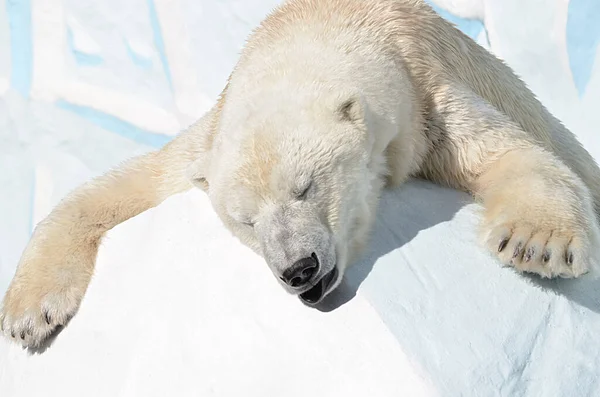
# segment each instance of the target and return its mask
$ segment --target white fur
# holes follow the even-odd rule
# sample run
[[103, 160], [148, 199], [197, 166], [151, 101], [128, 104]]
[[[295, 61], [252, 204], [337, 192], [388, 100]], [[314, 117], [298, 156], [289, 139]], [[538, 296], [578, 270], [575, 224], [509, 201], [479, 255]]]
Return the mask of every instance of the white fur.
[[[326, 293], [340, 283], [344, 269], [357, 259], [367, 241], [382, 188], [399, 185], [409, 177], [421, 177], [469, 192], [482, 203], [481, 241], [501, 263], [546, 277], [576, 277], [588, 271], [600, 246], [597, 214], [600, 207], [600, 170], [572, 133], [550, 114], [510, 69], [417, 0], [290, 0], [273, 12], [251, 36], [218, 102], [204, 117], [161, 150], [136, 159], [83, 186], [66, 198], [37, 228], [4, 299], [0, 322], [6, 335], [32, 347], [40, 343], [57, 326], [75, 313], [93, 272], [95, 256], [103, 234], [117, 224], [194, 185], [206, 190], [223, 223], [243, 242], [262, 255], [278, 278], [299, 259], [314, 253], [320, 260], [319, 272], [307, 288], [317, 285], [322, 276], [336, 267], [340, 273]], [[289, 292], [298, 294], [304, 292], [281, 283]]]

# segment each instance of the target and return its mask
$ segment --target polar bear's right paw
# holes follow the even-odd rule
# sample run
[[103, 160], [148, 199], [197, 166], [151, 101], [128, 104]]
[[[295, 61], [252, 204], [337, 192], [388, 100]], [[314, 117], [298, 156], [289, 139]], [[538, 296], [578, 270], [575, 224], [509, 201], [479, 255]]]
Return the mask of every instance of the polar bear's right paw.
[[57, 327], [65, 324], [75, 313], [79, 305], [82, 294], [78, 289], [73, 287], [61, 288], [60, 285], [33, 279], [28, 281], [24, 278], [20, 280], [15, 280], [7, 292], [0, 310], [0, 329], [6, 337], [26, 347], [38, 347]]
[[75, 233], [65, 228], [59, 223], [44, 223], [37, 226], [29, 243], [23, 253], [15, 275], [0, 306], [0, 330], [9, 339], [26, 347], [37, 348], [60, 326], [65, 325], [76, 313], [91, 279], [99, 241], [85, 232]]
[[[545, 278], [552, 278], [556, 277], [569, 278], [577, 277], [588, 272], [590, 268], [590, 240], [584, 228], [577, 230], [569, 230], [558, 224], [556, 228], [532, 227], [532, 223], [525, 218], [494, 225], [486, 225], [485, 243], [489, 251], [496, 255], [503, 265], [513, 267], [518, 271], [538, 274]], [[544, 222], [547, 227], [548, 222]]]

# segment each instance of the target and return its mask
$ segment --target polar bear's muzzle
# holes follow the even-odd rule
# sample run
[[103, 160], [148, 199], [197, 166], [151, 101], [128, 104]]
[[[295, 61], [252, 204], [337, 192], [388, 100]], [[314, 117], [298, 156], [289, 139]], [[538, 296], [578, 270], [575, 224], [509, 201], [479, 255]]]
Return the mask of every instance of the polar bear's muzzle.
[[297, 261], [291, 266], [283, 271], [279, 278], [287, 287], [298, 294], [301, 301], [307, 304], [312, 305], [319, 303], [322, 299], [330, 290], [337, 280], [339, 273], [338, 267], [335, 265], [329, 270], [324, 270], [320, 263], [317, 255], [313, 253], [308, 257], [304, 258]]
[[255, 228], [265, 260], [282, 285], [288, 292], [299, 296], [302, 302], [313, 305], [321, 301], [323, 297], [329, 293], [338, 280], [340, 273], [337, 261], [338, 257], [333, 237], [327, 226], [322, 222], [317, 210], [314, 206], [299, 203], [295, 205], [278, 206], [263, 214]]

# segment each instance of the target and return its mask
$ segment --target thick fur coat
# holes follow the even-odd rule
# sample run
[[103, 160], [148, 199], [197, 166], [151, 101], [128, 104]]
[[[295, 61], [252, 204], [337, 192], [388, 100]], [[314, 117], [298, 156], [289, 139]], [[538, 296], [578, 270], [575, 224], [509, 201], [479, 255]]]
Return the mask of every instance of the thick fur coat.
[[74, 190], [36, 228], [3, 301], [0, 322], [5, 335], [27, 346], [36, 346], [76, 312], [93, 273], [95, 259], [103, 234], [114, 226], [162, 202], [165, 198], [196, 186], [206, 191], [221, 220], [241, 241], [263, 256], [281, 286], [308, 304], [316, 304], [339, 284], [348, 265], [354, 263], [366, 245], [382, 188], [399, 186], [410, 177], [419, 177], [471, 193], [482, 204], [481, 242], [500, 263], [545, 277], [577, 277], [589, 271], [599, 251], [600, 169], [575, 136], [547, 111], [511, 69], [436, 14], [421, 0], [289, 0], [271, 13], [251, 35], [217, 103], [201, 119], [160, 150], [134, 159]]

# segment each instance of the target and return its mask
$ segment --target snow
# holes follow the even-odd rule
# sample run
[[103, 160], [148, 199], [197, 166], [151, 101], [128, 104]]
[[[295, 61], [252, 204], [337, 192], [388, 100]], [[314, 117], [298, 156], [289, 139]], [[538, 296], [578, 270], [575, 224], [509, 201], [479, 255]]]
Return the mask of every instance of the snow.
[[[352, 269], [323, 312], [305, 307], [278, 286], [263, 261], [224, 230], [204, 194], [196, 190], [175, 196], [159, 206], [111, 230], [101, 248], [95, 276], [78, 314], [45, 351], [34, 355], [0, 339], [0, 396], [127, 396], [202, 395], [235, 396], [303, 396], [313, 393], [329, 396], [486, 396], [599, 396], [600, 341], [600, 287], [590, 279], [541, 282], [499, 267], [479, 246], [475, 233], [479, 208], [465, 194], [414, 180], [402, 189], [384, 194], [369, 253]], [[0, 293], [6, 289], [34, 225], [73, 187], [127, 158], [161, 146], [206, 111], [221, 90], [248, 33], [279, 0], [102, 0], [0, 0], [0, 101], [0, 243]], [[599, 160], [600, 42], [600, 9], [596, 0], [436, 0], [436, 10], [512, 66], [552, 112], [576, 133], [588, 150]]]

